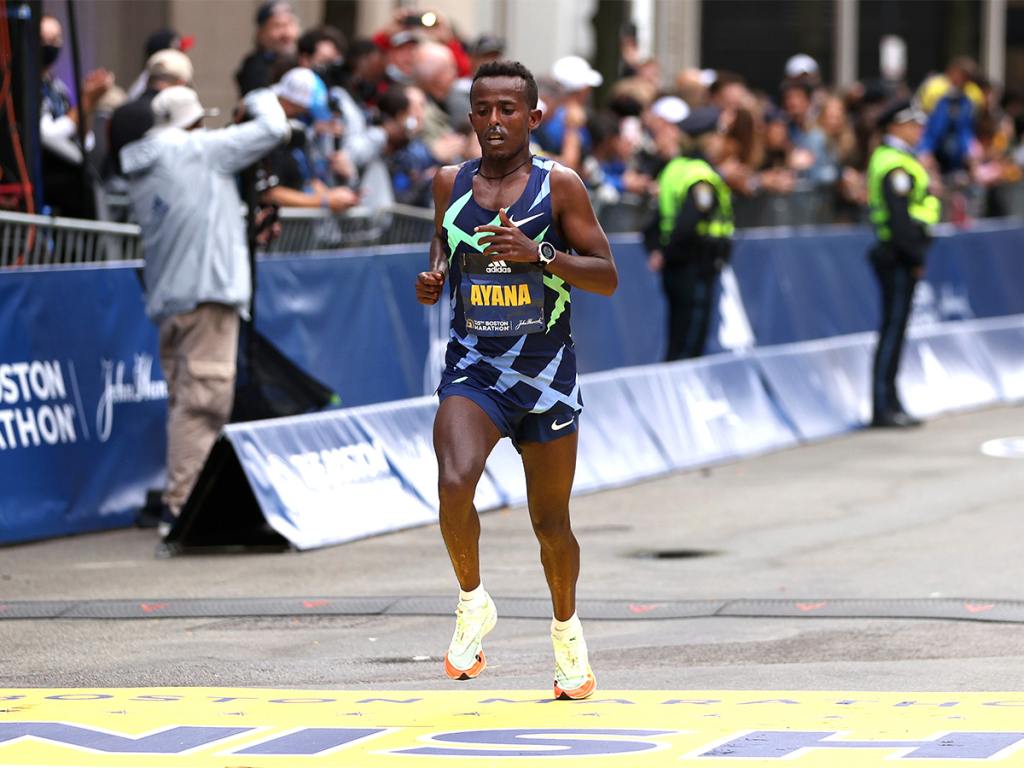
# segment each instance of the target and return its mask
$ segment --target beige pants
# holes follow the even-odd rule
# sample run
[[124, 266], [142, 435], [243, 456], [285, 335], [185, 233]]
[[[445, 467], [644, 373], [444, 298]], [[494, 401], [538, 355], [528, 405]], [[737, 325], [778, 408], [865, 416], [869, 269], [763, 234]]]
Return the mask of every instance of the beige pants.
[[161, 364], [168, 387], [167, 460], [168, 478], [164, 501], [175, 515], [179, 513], [194, 485], [213, 443], [229, 417], [233, 401], [239, 328], [239, 317], [235, 309], [221, 304], [207, 303], [186, 314], [176, 315], [162, 321], [159, 328], [159, 344]]

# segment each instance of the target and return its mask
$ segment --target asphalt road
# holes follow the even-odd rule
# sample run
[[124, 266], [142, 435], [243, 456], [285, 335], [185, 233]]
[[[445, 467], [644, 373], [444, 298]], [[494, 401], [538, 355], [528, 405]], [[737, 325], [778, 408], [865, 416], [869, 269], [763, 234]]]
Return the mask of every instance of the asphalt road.
[[[583, 551], [580, 599], [625, 599], [644, 604], [659, 600], [759, 598], [804, 600], [958, 597], [973, 600], [1024, 600], [1024, 568], [1019, 533], [1024, 504], [1024, 461], [983, 456], [979, 446], [989, 439], [1024, 434], [1024, 412], [1016, 407], [946, 417], [908, 433], [868, 431], [704, 471], [682, 473], [573, 500], [573, 520]], [[453, 619], [433, 616], [305, 616], [118, 620], [0, 620], [0, 686], [12, 687], [242, 686], [369, 689], [449, 689], [440, 664]], [[969, 691], [1024, 691], [1024, 624], [910, 619], [728, 618], [611, 621], [583, 617], [598, 683], [606, 689]], [[154, 558], [155, 531], [125, 530], [0, 549], [0, 601], [322, 596], [453, 596], [456, 588], [436, 525], [324, 550], [302, 553], [192, 556], [161, 560]], [[484, 515], [482, 550], [485, 583], [501, 609], [503, 597], [544, 598], [546, 591], [526, 510], [517, 508]], [[544, 689], [551, 681], [551, 662], [546, 620], [503, 618], [486, 643], [489, 665], [484, 677], [461, 685], [471, 689]], [[640, 556], [655, 550], [686, 550], [699, 556], [665, 560]]]

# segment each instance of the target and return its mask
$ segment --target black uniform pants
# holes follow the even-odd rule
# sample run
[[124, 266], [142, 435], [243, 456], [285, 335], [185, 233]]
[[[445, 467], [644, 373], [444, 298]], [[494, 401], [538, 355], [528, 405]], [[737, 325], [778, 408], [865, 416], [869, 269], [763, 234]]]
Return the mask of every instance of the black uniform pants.
[[716, 271], [703, 268], [694, 262], [675, 265], [665, 265], [662, 271], [662, 282], [668, 308], [668, 332], [667, 361], [701, 356], [704, 350], [712, 313]]
[[875, 352], [872, 379], [872, 399], [875, 416], [887, 412], [898, 412], [903, 410], [896, 388], [896, 378], [917, 280], [914, 274], [914, 268], [901, 261], [892, 254], [883, 252], [876, 248], [871, 255], [871, 261], [880, 284], [882, 316], [877, 348]]

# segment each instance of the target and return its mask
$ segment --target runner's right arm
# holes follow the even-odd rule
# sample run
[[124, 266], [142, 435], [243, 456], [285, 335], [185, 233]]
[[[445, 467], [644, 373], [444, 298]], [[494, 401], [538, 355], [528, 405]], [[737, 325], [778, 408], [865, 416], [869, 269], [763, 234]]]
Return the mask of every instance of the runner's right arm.
[[418, 273], [416, 285], [416, 295], [419, 302], [426, 305], [433, 305], [439, 300], [449, 268], [448, 257], [444, 245], [443, 221], [458, 171], [458, 166], [445, 166], [438, 171], [433, 181], [433, 190], [435, 217], [435, 233], [431, 241], [429, 251], [429, 271]]

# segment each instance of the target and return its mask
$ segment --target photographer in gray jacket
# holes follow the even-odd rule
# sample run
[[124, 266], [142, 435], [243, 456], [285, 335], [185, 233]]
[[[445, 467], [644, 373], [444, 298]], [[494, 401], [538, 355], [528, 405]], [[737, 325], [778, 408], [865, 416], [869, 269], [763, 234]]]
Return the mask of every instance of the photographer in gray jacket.
[[144, 138], [126, 145], [120, 153], [122, 167], [129, 180], [131, 201], [142, 231], [147, 315], [159, 326], [160, 358], [169, 393], [168, 409], [167, 486], [161, 532], [164, 536], [186, 500], [221, 428], [228, 420], [232, 406], [240, 316], [248, 318], [252, 289], [245, 221], [235, 176], [290, 136], [289, 124], [276, 96], [267, 89], [252, 91], [244, 101], [247, 122], [216, 130], [202, 129], [202, 120], [212, 114], [203, 109], [195, 92], [183, 85], [162, 90], [153, 100], [154, 126]]

